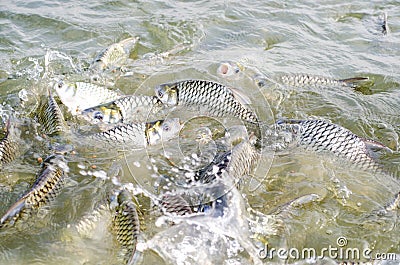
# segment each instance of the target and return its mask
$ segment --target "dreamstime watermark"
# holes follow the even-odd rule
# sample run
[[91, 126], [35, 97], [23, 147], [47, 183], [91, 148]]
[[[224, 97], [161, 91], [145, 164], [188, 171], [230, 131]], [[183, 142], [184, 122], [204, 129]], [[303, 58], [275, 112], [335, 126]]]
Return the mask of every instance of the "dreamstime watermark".
[[354, 248], [346, 247], [348, 242], [346, 237], [341, 236], [337, 238], [336, 242], [336, 246], [329, 245], [318, 250], [314, 248], [305, 248], [301, 249], [295, 248], [276, 248], [270, 247], [267, 243], [263, 248], [259, 249], [258, 256], [262, 259], [271, 259], [277, 258], [282, 260], [286, 260], [290, 259], [295, 260], [301, 260], [310, 259], [314, 260], [318, 259], [329, 258], [337, 260], [350, 260], [354, 261], [359, 260], [396, 260], [397, 258], [396, 253], [383, 253], [375, 252], [371, 249], [367, 247], [362, 249], [358, 248]]

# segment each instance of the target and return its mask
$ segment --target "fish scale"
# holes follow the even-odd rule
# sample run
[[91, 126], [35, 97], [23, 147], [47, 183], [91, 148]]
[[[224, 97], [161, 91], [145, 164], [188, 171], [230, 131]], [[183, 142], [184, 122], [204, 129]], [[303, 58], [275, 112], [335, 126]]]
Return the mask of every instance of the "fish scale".
[[[92, 108], [86, 109], [82, 111], [82, 115], [91, 122], [96, 121], [104, 122], [109, 123], [113, 123], [139, 121], [148, 118], [148, 115], [153, 114], [159, 111], [162, 107], [162, 103], [156, 96], [131, 95], [120, 98], [111, 102], [99, 105]], [[97, 117], [100, 112], [101, 116]]]
[[140, 232], [140, 221], [136, 206], [132, 199], [132, 197], [127, 191], [123, 190], [118, 194], [117, 202], [118, 200], [118, 204], [115, 208], [114, 216], [113, 221], [113, 230], [116, 236], [118, 243], [124, 247], [127, 252], [125, 258], [127, 259], [131, 259], [134, 253], [136, 248], [137, 238]]
[[195, 177], [195, 181], [199, 181], [202, 183], [209, 183], [223, 176], [224, 171], [232, 178], [237, 182], [244, 176], [250, 174], [257, 162], [260, 156], [259, 152], [255, 149], [254, 144], [250, 141], [243, 141], [240, 143], [231, 150], [223, 154], [219, 157], [213, 162], [205, 168], [197, 173]]
[[[300, 126], [297, 130], [293, 131], [298, 138], [298, 143], [312, 150], [319, 151], [328, 151], [339, 157], [345, 158], [353, 162], [359, 167], [363, 169], [369, 169], [375, 171], [383, 171], [382, 167], [369, 153], [366, 141], [367, 140], [356, 135], [347, 129], [329, 122], [321, 120], [282, 120], [278, 122], [278, 126], [282, 126], [292, 128], [296, 128], [293, 126]], [[387, 148], [382, 144], [377, 142], [373, 142], [374, 145], [383, 148]]]
[[36, 114], [37, 121], [41, 124], [41, 128], [42, 132], [48, 135], [58, 134], [65, 131], [66, 127], [65, 120], [60, 108], [54, 98], [49, 91], [48, 97], [41, 102], [38, 107]]
[[3, 165], [9, 163], [15, 159], [19, 154], [20, 150], [18, 142], [14, 139], [15, 129], [11, 124], [11, 122], [9, 119], [8, 123], [6, 133], [2, 140], [0, 142], [0, 164]]
[[298, 87], [304, 86], [327, 87], [341, 86], [348, 87], [356, 87], [358, 82], [362, 81], [366, 81], [369, 79], [365, 77], [357, 77], [345, 79], [334, 79], [322, 76], [306, 74], [298, 73], [300, 74], [286, 74], [281, 76], [280, 79], [282, 83], [293, 86]]
[[209, 81], [199, 80], [188, 80], [184, 81], [178, 82], [176, 84], [178, 91], [178, 105], [206, 105], [211, 114], [220, 117], [229, 114], [252, 123], [257, 123], [258, 121], [255, 113], [241, 104], [234, 96], [233, 92], [228, 88], [221, 84]]
[[12, 224], [22, 216], [27, 216], [34, 210], [39, 208], [53, 200], [57, 197], [65, 183], [65, 172], [61, 163], [66, 163], [62, 155], [54, 155], [47, 158], [43, 163], [37, 179], [32, 186], [30, 190], [21, 197], [17, 202], [13, 204], [0, 221], [0, 227], [8, 224]]
[[130, 116], [133, 116], [138, 107], [142, 106], [147, 107], [155, 108], [158, 109], [162, 106], [161, 103], [156, 97], [152, 96], [137, 96], [133, 95], [135, 96], [130, 96], [122, 98], [118, 100], [114, 101], [114, 103], [119, 109], [123, 118], [126, 119]]
[[180, 195], [179, 194], [167, 193], [162, 196], [160, 203], [162, 207], [162, 209], [169, 213], [175, 214], [179, 216], [187, 215], [188, 214], [192, 214], [193, 212], [188, 202]]
[[146, 123], [133, 123], [131, 124], [124, 124], [113, 128], [109, 130], [92, 135], [88, 136], [93, 139], [103, 141], [112, 144], [120, 143], [124, 143], [136, 146], [143, 147], [147, 146], [148, 142], [146, 138]]
[[181, 126], [178, 118], [169, 118], [171, 119], [160, 120], [154, 121], [156, 122], [139, 123], [122, 124], [106, 131], [87, 136], [90, 139], [95, 140], [99, 140], [109, 144], [115, 145], [121, 144], [128, 145], [134, 148], [143, 148], [157, 143], [161, 141], [165, 141], [170, 139], [176, 136], [179, 131]]

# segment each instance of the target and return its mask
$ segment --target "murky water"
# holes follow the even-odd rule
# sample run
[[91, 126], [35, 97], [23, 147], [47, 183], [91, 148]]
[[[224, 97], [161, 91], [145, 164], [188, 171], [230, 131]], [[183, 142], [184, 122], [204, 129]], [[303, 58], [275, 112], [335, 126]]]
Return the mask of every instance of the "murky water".
[[[35, 95], [42, 95], [55, 80], [90, 81], [91, 77], [85, 70], [99, 51], [113, 43], [131, 36], [140, 36], [139, 44], [132, 50], [123, 72], [108, 73], [96, 81], [125, 93], [153, 95], [156, 84], [191, 78], [212, 80], [234, 87], [239, 87], [250, 97], [253, 107], [263, 122], [270, 125], [278, 118], [318, 118], [327, 119], [348, 129], [360, 136], [382, 142], [393, 150], [393, 154], [385, 154], [380, 160], [393, 172], [399, 172], [400, 94], [400, 4], [395, 1], [327, 1], [319, 3], [311, 1], [73, 1], [5, 1], [0, 2], [0, 80], [1, 114], [5, 117], [14, 111], [20, 117], [28, 116], [36, 101]], [[145, 217], [146, 228], [139, 240], [141, 253], [136, 260], [137, 264], [254, 264], [264, 242], [270, 248], [313, 248], [319, 252], [324, 248], [339, 247], [337, 239], [345, 236], [348, 248], [371, 249], [373, 253], [400, 253], [400, 233], [396, 211], [380, 217], [370, 214], [392, 200], [400, 188], [399, 176], [390, 176], [361, 171], [329, 155], [321, 155], [291, 147], [285, 151], [275, 153], [265, 150], [254, 174], [243, 183], [240, 193], [231, 195], [229, 218], [200, 218], [170, 226], [157, 219], [161, 214], [146, 196], [141, 196]], [[171, 170], [171, 164], [182, 167], [196, 149], [198, 128], [209, 133], [212, 141], [201, 147], [207, 150], [231, 127], [232, 134], [242, 133], [234, 120], [204, 118], [179, 110], [167, 114], [182, 118], [186, 123], [178, 138], [144, 151], [126, 152], [79, 146], [75, 153], [67, 156], [69, 170], [67, 184], [56, 201], [20, 226], [0, 231], [0, 264], [118, 264], [118, 245], [107, 227], [107, 216], [90, 236], [82, 236], [74, 230], [80, 219], [108, 197], [114, 186], [112, 178], [153, 195], [159, 192], [155, 175], [160, 173], [173, 176], [178, 173]], [[0, 171], [0, 216], [32, 185], [40, 166], [36, 159], [49, 154], [48, 142], [55, 144], [77, 143], [69, 136], [47, 139], [35, 133], [33, 125], [21, 118], [19, 122], [24, 152], [18, 159]], [[305, 73], [339, 79], [361, 76], [370, 78], [367, 85], [355, 90], [348, 87], [295, 87], [280, 83], [280, 76], [290, 73]], [[239, 62], [241, 71], [227, 78], [216, 73], [221, 62]], [[84, 123], [66, 114], [71, 131], [80, 132]], [[246, 211], [250, 207], [264, 218], [276, 216], [277, 220], [264, 224]], [[246, 224], [249, 217], [264, 233], [256, 237]], [[386, 11], [389, 29], [386, 35], [382, 34], [383, 15]], [[276, 257], [262, 259], [263, 263], [286, 261]], [[255, 75], [260, 76], [266, 85], [259, 87], [254, 80]], [[304, 259], [289, 259], [290, 263], [305, 263]], [[287, 204], [300, 197], [304, 200], [297, 204]], [[20, 96], [27, 99], [21, 103]]]

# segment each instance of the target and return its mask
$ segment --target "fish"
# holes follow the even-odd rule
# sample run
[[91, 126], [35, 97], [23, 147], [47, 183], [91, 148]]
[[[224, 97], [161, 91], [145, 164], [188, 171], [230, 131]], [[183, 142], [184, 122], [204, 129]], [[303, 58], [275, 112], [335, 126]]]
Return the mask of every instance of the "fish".
[[391, 152], [391, 150], [383, 144], [373, 140], [363, 138], [356, 135], [349, 130], [338, 125], [322, 120], [279, 120], [277, 123], [277, 127], [284, 128], [290, 131], [295, 136], [294, 140], [300, 145], [317, 152], [326, 151], [353, 163], [358, 167], [362, 169], [371, 170], [375, 172], [385, 172], [381, 165], [376, 161], [372, 155], [372, 151], [375, 149], [382, 149]]
[[91, 237], [91, 236], [96, 230], [97, 225], [99, 225], [101, 220], [104, 219], [110, 215], [110, 209], [107, 203], [106, 202], [102, 202], [98, 204], [97, 204], [93, 210], [89, 213], [83, 216], [75, 226], [75, 228], [79, 235], [85, 237]]
[[40, 101], [39, 105], [35, 112], [35, 117], [41, 126], [41, 130], [44, 134], [51, 135], [56, 135], [66, 131], [67, 126], [62, 112], [59, 106], [55, 100], [50, 90], [48, 90], [48, 96]]
[[100, 52], [96, 57], [90, 68], [92, 70], [102, 71], [107, 69], [111, 69], [120, 67], [129, 57], [130, 50], [137, 44], [140, 38], [138, 37], [131, 37], [118, 42], [111, 45]]
[[295, 87], [307, 87], [311, 86], [316, 87], [347, 87], [356, 88], [359, 82], [370, 80], [368, 77], [355, 77], [344, 79], [334, 79], [327, 77], [301, 73], [298, 74], [285, 74], [279, 77], [281, 78], [278, 80], [284, 84], [289, 85]]
[[180, 130], [181, 126], [178, 118], [170, 118], [172, 119], [158, 120], [153, 122], [141, 123], [134, 123], [124, 124], [120, 125], [108, 130], [88, 136], [90, 138], [97, 141], [99, 140], [112, 145], [119, 144], [127, 145], [131, 147], [144, 148], [150, 145], [155, 145], [161, 141], [165, 141], [170, 139], [176, 136]]
[[68, 109], [72, 115], [76, 115], [80, 114], [84, 110], [105, 103], [115, 100], [123, 96], [120, 93], [91, 83], [81, 82], [68, 82], [60, 81], [53, 85], [59, 97], [62, 102]]
[[83, 110], [80, 115], [86, 120], [90, 122], [95, 124], [100, 122], [108, 124], [123, 123], [138, 121], [145, 119], [151, 114], [157, 113], [158, 111], [162, 109], [162, 103], [158, 98], [154, 96], [134, 95], [130, 95], [118, 99], [108, 103], [103, 104], [90, 108]]
[[136, 249], [137, 239], [140, 233], [141, 228], [140, 223], [139, 214], [138, 216], [137, 206], [133, 200], [133, 198], [127, 190], [121, 190], [117, 195], [114, 202], [111, 203], [113, 208], [113, 212], [112, 229], [115, 235], [117, 241], [123, 248], [125, 252], [124, 259], [127, 260], [127, 264], [130, 264]]
[[68, 170], [66, 162], [63, 156], [59, 155], [51, 155], [43, 161], [41, 169], [38, 174], [38, 177], [29, 191], [24, 194], [18, 201], [13, 204], [0, 220], [0, 228], [6, 226], [10, 226], [14, 225], [16, 221], [31, 214], [35, 210], [36, 210], [52, 201], [57, 197], [65, 183], [66, 174]]
[[14, 123], [13, 125], [10, 117], [7, 122], [5, 135], [4, 136], [0, 141], [0, 165], [4, 165], [9, 163], [13, 161], [20, 154], [21, 150], [21, 148], [19, 142], [19, 136], [20, 132], [17, 128], [16, 129]]
[[[194, 180], [196, 182], [204, 184], [213, 182], [217, 179], [221, 179], [227, 174], [237, 185], [243, 176], [250, 175], [252, 171], [257, 163], [260, 157], [260, 152], [255, 148], [256, 141], [256, 137], [251, 137], [247, 140], [244, 140], [238, 144], [230, 150], [215, 158], [213, 162], [203, 169], [195, 173]], [[189, 179], [189, 183], [191, 182]]]
[[192, 214], [194, 212], [189, 204], [190, 203], [179, 194], [173, 193], [166, 193], [161, 197], [160, 202], [161, 207], [164, 212], [180, 216]]
[[222, 117], [229, 115], [254, 124], [258, 124], [258, 119], [256, 113], [247, 107], [246, 105], [250, 104], [250, 99], [236, 88], [229, 88], [224, 85], [215, 82], [203, 80], [185, 80], [176, 82], [158, 85], [155, 89], [156, 96], [168, 107], [179, 105], [180, 106], [196, 106], [204, 109], [210, 115], [218, 117]]

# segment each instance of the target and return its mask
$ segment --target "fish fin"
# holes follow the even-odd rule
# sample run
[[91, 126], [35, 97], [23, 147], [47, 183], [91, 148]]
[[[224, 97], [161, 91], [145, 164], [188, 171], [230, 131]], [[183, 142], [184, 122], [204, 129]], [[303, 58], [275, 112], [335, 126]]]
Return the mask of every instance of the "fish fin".
[[379, 142], [374, 140], [363, 138], [362, 139], [366, 145], [367, 149], [373, 151], [379, 151], [383, 150], [390, 153], [393, 153], [393, 150], [388, 147], [382, 143]]
[[369, 80], [369, 77], [352, 77], [354, 78], [341, 79], [337, 81], [339, 81], [347, 83], [354, 83], [362, 81], [366, 81]]
[[371, 80], [367, 77], [352, 77], [354, 78], [341, 79], [337, 81], [342, 82], [343, 82], [348, 86], [361, 92], [364, 94], [371, 94], [370, 87], [374, 84], [373, 80]]
[[250, 98], [241, 91], [238, 89], [230, 87], [229, 89], [232, 93], [235, 99], [239, 101], [240, 103], [244, 105], [248, 105], [252, 103], [251, 102]]
[[21, 211], [25, 206], [25, 202], [26, 196], [24, 196], [12, 205], [0, 220], [0, 228], [7, 220], [11, 219], [20, 213]]

